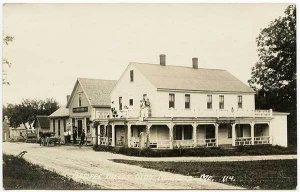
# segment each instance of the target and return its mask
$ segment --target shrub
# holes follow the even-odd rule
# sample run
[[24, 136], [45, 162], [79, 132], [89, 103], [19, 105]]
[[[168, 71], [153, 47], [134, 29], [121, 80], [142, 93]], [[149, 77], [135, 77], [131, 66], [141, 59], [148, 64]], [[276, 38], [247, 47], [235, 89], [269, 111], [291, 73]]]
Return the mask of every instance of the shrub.
[[102, 146], [92, 147], [96, 151], [108, 151], [129, 156], [152, 157], [174, 157], [187, 156], [206, 157], [229, 156], [255, 155], [267, 155], [290, 154], [295, 154], [296, 152], [295, 150], [278, 146], [264, 145], [259, 145], [255, 146], [238, 146], [233, 150], [222, 149], [217, 147], [209, 148], [184, 148], [180, 147], [172, 149], [156, 149], [146, 148], [142, 149], [136, 148], [120, 147]]

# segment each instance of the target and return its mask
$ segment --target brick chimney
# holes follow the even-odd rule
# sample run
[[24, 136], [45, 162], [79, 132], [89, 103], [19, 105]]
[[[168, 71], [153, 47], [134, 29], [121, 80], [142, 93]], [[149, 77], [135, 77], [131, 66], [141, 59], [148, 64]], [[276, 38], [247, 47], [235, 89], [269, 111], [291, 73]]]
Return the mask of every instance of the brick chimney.
[[162, 66], [166, 66], [166, 55], [165, 54], [161, 54], [160, 57], [160, 65]]
[[70, 99], [70, 95], [67, 95], [67, 104], [69, 100]]
[[193, 67], [194, 69], [198, 69], [198, 58], [194, 57], [196, 58], [192, 58]]

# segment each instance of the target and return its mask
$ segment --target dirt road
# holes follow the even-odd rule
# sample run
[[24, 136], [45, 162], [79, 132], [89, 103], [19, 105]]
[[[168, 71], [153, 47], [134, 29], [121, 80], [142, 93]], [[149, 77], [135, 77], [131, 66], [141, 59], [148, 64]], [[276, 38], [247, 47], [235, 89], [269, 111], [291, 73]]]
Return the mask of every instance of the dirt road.
[[28, 161], [40, 165], [49, 170], [53, 170], [62, 175], [71, 177], [76, 181], [94, 185], [96, 184], [111, 189], [238, 189], [238, 187], [226, 185], [225, 184], [202, 180], [198, 178], [154, 170], [131, 165], [115, 163], [108, 159], [119, 159], [125, 156], [103, 152], [95, 152], [89, 147], [80, 148], [71, 146], [47, 147], [41, 147], [37, 144], [17, 143], [11, 143], [3, 142], [3, 153], [16, 155], [23, 151], [27, 151], [23, 158]]

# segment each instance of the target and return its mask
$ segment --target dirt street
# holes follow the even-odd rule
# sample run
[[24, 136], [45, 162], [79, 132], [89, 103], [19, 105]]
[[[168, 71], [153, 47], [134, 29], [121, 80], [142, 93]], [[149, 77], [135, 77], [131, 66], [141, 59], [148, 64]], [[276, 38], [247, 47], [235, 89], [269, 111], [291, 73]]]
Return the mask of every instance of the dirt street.
[[17, 143], [11, 143], [3, 142], [3, 153], [16, 155], [23, 151], [27, 151], [23, 158], [28, 161], [40, 165], [49, 170], [53, 170], [62, 175], [70, 177], [77, 181], [89, 184], [96, 184], [111, 189], [238, 189], [238, 187], [226, 185], [225, 184], [202, 180], [198, 178], [194, 178], [190, 176], [186, 176], [153, 170], [131, 165], [115, 163], [108, 159], [122, 159], [123, 155], [112, 154], [107, 152], [95, 152], [89, 147], [84, 147], [80, 148], [71, 146], [45, 147], [42, 147], [37, 144]]

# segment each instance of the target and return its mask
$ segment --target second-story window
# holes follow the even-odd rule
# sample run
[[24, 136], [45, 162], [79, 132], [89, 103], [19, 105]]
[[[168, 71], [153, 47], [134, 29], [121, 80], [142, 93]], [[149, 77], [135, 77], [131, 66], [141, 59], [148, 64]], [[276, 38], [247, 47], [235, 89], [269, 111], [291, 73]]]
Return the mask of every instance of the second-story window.
[[119, 110], [122, 110], [122, 97], [119, 97]]
[[224, 95], [219, 95], [219, 109], [224, 109]]
[[207, 109], [212, 109], [212, 95], [207, 95]]
[[133, 99], [129, 99], [129, 106], [133, 106]]
[[185, 97], [185, 109], [190, 109], [190, 94], [186, 94]]
[[134, 80], [134, 71], [132, 70], [130, 70], [130, 82], [133, 82]]
[[79, 94], [78, 101], [78, 106], [81, 107], [82, 102], [81, 98], [81, 94]]
[[238, 108], [242, 108], [242, 96], [238, 96]]
[[169, 108], [175, 108], [175, 94], [169, 94]]

